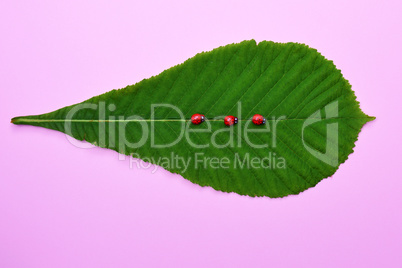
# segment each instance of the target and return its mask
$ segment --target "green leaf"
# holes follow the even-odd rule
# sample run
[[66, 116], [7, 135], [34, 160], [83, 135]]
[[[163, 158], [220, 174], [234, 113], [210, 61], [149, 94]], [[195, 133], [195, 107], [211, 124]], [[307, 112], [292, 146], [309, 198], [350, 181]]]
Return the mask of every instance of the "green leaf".
[[[114, 90], [78, 104], [66, 107], [47, 114], [12, 118], [12, 123], [38, 126], [64, 132], [78, 140], [85, 140], [100, 147], [104, 147], [154, 163], [195, 183], [226, 192], [235, 192], [242, 195], [278, 197], [299, 193], [315, 185], [324, 178], [331, 176], [353, 151], [354, 144], [363, 125], [373, 119], [362, 112], [350, 85], [333, 63], [308, 46], [296, 43], [277, 43], [264, 41], [257, 44], [252, 40], [220, 47], [209, 52], [203, 52], [155, 76], [119, 90]], [[268, 120], [265, 126], [250, 125], [253, 114], [261, 114]], [[208, 120], [200, 125], [193, 125], [189, 120], [194, 113], [204, 114]], [[222, 118], [226, 115], [238, 116], [239, 124], [226, 128]], [[178, 109], [166, 106], [152, 106], [156, 104], [172, 104]], [[170, 147], [157, 146], [173, 143]], [[184, 161], [189, 161], [186, 169]]]

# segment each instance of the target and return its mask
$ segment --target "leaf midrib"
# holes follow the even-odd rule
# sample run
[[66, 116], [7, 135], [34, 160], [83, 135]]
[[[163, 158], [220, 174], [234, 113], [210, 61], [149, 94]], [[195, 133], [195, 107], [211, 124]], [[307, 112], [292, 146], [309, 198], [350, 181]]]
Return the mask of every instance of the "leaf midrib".
[[[84, 123], [89, 122], [87, 123], [100, 122], [186, 122], [191, 120], [189, 119], [112, 119], [106, 120], [84, 119], [70, 119], [72, 120], [64, 119], [40, 119], [18, 118], [14, 118], [10, 121], [13, 123], [32, 122], [78, 122]], [[274, 119], [266, 119], [266, 121], [287, 121], [300, 120], [315, 119], [319, 119], [322, 121], [326, 120], [345, 119], [367, 119], [370, 121], [375, 119], [375, 117], [342, 117], [320, 118], [311, 117], [307, 118], [296, 118]], [[222, 119], [211, 119], [207, 121], [214, 122], [222, 122]], [[238, 121], [251, 121], [251, 119], [238, 119]]]

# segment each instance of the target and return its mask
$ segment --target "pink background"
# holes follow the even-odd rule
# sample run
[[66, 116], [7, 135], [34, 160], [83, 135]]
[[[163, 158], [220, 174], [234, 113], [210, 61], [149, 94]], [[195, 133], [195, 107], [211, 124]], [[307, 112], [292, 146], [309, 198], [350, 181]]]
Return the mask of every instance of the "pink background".
[[[0, 267], [252, 267], [402, 267], [402, 232], [401, 119], [402, 51], [401, 19], [402, 5], [400, 1], [212, 1], [27, 1], [1, 0], [0, 5], [0, 100], [2, 148], [0, 158]], [[116, 152], [99, 148], [79, 149], [70, 144], [62, 133], [28, 126], [15, 126], [9, 123], [11, 116], [44, 113], [147, 78], [183, 61], [201, 51], [251, 38], [284, 42], [293, 41], [307, 43], [335, 62], [353, 86], [364, 113], [378, 117], [363, 128], [353, 154], [333, 177], [298, 195], [281, 199], [253, 198], [219, 192], [192, 184], [181, 177], [160, 169], [153, 175], [149, 169], [130, 169], [128, 161], [119, 161]]]

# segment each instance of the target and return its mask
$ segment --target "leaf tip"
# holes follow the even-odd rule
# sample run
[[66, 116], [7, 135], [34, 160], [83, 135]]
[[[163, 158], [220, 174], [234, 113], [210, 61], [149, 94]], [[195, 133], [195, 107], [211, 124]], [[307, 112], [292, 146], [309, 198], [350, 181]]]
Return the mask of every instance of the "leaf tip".
[[22, 120], [20, 119], [23, 117], [13, 117], [10, 122], [11, 123], [17, 125], [22, 124]]

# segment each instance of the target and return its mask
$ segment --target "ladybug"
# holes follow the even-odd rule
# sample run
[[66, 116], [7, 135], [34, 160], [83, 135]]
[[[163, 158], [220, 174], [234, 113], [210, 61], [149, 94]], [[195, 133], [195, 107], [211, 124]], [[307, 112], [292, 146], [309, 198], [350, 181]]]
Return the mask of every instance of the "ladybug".
[[230, 115], [228, 117], [227, 115], [224, 119], [224, 121], [225, 125], [230, 126], [238, 123], [238, 118]]
[[205, 121], [205, 116], [201, 114], [200, 114], [196, 113], [198, 114], [193, 114], [191, 118], [192, 123], [197, 125], [200, 124]]
[[252, 119], [252, 122], [256, 125], [262, 125], [266, 123], [266, 119], [261, 115], [257, 114], [255, 114]]

